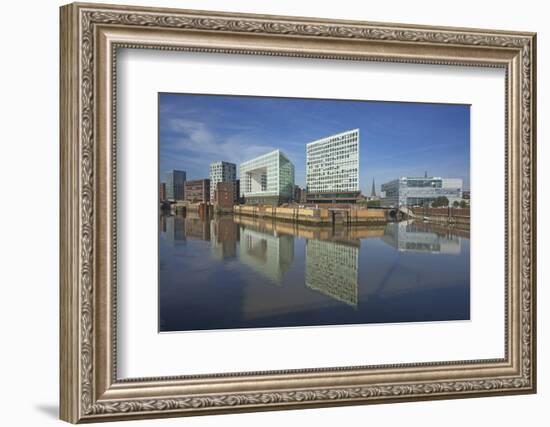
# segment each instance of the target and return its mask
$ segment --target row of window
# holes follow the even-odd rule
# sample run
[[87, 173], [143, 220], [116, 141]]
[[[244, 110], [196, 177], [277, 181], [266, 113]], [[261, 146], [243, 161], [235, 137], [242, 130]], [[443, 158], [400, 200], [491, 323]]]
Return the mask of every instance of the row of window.
[[357, 178], [350, 177], [352, 178], [336, 179], [307, 179], [307, 183], [310, 184], [314, 185], [331, 184], [342, 184], [359, 182]]
[[[328, 158], [328, 159], [323, 157], [311, 159], [307, 161], [307, 166], [320, 165], [324, 166], [325, 165], [331, 166], [331, 165], [347, 163], [357, 162], [357, 156], [353, 156], [349, 155], [345, 155]], [[347, 160], [347, 162], [342, 162], [342, 160]]]
[[312, 155], [316, 154], [322, 151], [330, 151], [347, 150], [358, 149], [358, 139], [353, 140], [347, 141], [342, 143], [334, 144], [321, 144], [307, 147], [307, 154]]
[[346, 168], [342, 167], [347, 165], [339, 165], [339, 166], [327, 168], [315, 167], [317, 168], [311, 168], [307, 170], [308, 175], [317, 175], [321, 174], [324, 175], [331, 175], [339, 173], [356, 173], [358, 169], [357, 167]]
[[359, 142], [358, 141], [358, 134], [353, 134], [355, 135], [350, 135], [327, 140], [325, 141], [318, 141], [311, 145], [307, 146], [307, 152], [312, 153], [329, 148], [340, 147]]
[[328, 149], [313, 153], [307, 152], [307, 158], [310, 159], [329, 158], [334, 158], [335, 156], [349, 154], [354, 154], [358, 152], [357, 145], [348, 149], [342, 149], [332, 150]]
[[359, 184], [337, 185], [311, 185], [307, 184], [308, 191], [315, 193], [316, 192], [353, 192], [359, 190]]
[[326, 163], [318, 162], [312, 162], [306, 166], [308, 170], [331, 170], [338, 169], [347, 170], [357, 166], [358, 163], [357, 160], [349, 160], [351, 161]]

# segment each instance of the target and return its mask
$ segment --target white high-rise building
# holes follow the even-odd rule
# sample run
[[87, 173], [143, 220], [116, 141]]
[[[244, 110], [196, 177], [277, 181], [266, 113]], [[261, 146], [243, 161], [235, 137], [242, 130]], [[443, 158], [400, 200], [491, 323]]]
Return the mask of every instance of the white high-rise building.
[[343, 202], [355, 202], [360, 192], [359, 179], [359, 150], [360, 140], [359, 129], [355, 129], [325, 137], [307, 144], [306, 184], [307, 202], [330, 202], [334, 203]]
[[213, 202], [215, 191], [217, 187], [217, 183], [222, 182], [232, 182], [235, 186], [235, 198], [237, 197], [236, 178], [236, 165], [233, 163], [223, 161], [219, 161], [210, 164], [210, 201]]

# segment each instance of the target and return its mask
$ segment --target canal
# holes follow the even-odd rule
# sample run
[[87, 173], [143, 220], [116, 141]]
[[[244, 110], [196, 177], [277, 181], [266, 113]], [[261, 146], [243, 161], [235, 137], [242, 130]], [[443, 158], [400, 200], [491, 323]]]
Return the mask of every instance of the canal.
[[330, 228], [309, 226], [230, 215], [204, 219], [192, 214], [186, 216], [160, 215], [159, 241], [159, 331], [164, 332], [221, 329], [437, 321], [466, 320], [470, 319], [470, 262], [469, 231], [446, 226], [407, 221], [376, 226]]

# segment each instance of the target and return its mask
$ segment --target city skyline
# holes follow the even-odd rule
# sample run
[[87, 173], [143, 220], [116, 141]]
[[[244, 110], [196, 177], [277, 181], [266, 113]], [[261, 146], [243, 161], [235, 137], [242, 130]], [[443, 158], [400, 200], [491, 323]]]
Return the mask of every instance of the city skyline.
[[242, 162], [277, 149], [283, 151], [295, 165], [295, 183], [304, 189], [306, 182], [306, 144], [324, 137], [356, 128], [361, 129], [360, 170], [360, 190], [365, 195], [370, 194], [373, 176], [376, 181], [376, 190], [379, 194], [381, 184], [401, 176], [423, 176], [426, 170], [430, 176], [451, 176], [463, 179], [465, 189], [470, 189], [470, 125], [468, 105], [408, 103], [398, 102], [329, 100], [286, 98], [175, 94], [161, 93], [159, 99], [160, 181], [168, 169], [186, 170], [188, 179], [208, 178], [210, 163], [218, 161], [234, 162], [237, 166]]

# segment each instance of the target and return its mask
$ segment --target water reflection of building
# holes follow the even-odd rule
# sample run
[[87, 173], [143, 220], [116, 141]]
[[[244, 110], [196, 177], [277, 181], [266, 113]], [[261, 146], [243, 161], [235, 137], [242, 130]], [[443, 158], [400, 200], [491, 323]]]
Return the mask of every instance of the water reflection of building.
[[332, 298], [350, 305], [357, 306], [358, 300], [358, 275], [359, 241], [356, 243], [342, 243], [334, 241], [315, 240], [309, 239], [306, 242], [306, 253], [305, 270], [306, 286], [322, 293]]
[[198, 218], [193, 218], [185, 217], [185, 234], [187, 238], [208, 241], [210, 241], [210, 222], [208, 218], [204, 219]]
[[181, 216], [167, 215], [168, 216], [163, 215], [161, 218], [161, 224], [162, 230], [165, 234], [166, 238], [171, 241], [181, 241], [186, 240], [185, 225], [185, 218]]
[[278, 235], [276, 232], [270, 233], [243, 227], [240, 232], [240, 236], [239, 255], [240, 261], [259, 273], [280, 284], [283, 275], [290, 267], [294, 259], [294, 237], [287, 235]]
[[160, 215], [159, 218], [159, 231], [163, 233], [166, 233], [166, 215]]
[[211, 236], [211, 252], [213, 257], [217, 259], [232, 258], [237, 256], [237, 242], [239, 239], [239, 225], [234, 222], [232, 216], [221, 216], [210, 222]]
[[400, 223], [390, 223], [386, 225], [385, 231], [382, 240], [400, 251], [421, 252], [456, 255], [461, 253], [461, 238], [450, 233], [445, 234], [432, 231], [427, 227], [410, 222], [402, 222]]
[[322, 240], [353, 241], [360, 239], [375, 237], [382, 237], [386, 226], [380, 225], [349, 227], [322, 227], [310, 225], [306, 225], [289, 222], [280, 222], [242, 216], [233, 216], [236, 223], [248, 228], [258, 229], [268, 233], [286, 234], [301, 238], [309, 239]]

